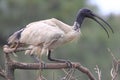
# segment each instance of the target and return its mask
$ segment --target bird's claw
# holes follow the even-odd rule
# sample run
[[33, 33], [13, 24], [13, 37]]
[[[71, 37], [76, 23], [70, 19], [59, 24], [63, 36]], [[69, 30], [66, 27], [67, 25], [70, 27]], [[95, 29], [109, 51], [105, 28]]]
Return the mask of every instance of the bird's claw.
[[45, 69], [46, 67], [46, 63], [42, 62], [41, 63], [41, 69]]
[[41, 69], [43, 69], [47, 66], [45, 66], [45, 62], [40, 60], [36, 55], [32, 54], [31, 55], [31, 56], [34, 60], [35, 63], [40, 63], [41, 65]]
[[67, 64], [67, 67], [72, 68], [73, 67], [71, 61], [68, 60], [64, 62]]

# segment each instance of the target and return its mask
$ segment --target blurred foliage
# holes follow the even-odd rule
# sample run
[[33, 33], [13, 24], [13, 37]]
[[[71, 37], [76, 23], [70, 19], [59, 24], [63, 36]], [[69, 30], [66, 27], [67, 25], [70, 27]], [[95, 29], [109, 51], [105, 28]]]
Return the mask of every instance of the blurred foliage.
[[[103, 80], [110, 80], [110, 70], [111, 66], [112, 58], [106, 48], [110, 48], [111, 50], [117, 58], [120, 58], [119, 54], [120, 50], [120, 42], [119, 44], [120, 39], [119, 35], [120, 33], [120, 29], [119, 25], [120, 17], [119, 15], [115, 15], [103, 16], [99, 14], [102, 17], [107, 20], [108, 24], [109, 22], [113, 28], [115, 33], [113, 35], [110, 31], [110, 38], [107, 38], [107, 36], [103, 29], [95, 22], [89, 19], [86, 19], [82, 25], [81, 32], [82, 30], [82, 35], [80, 39], [70, 44], [65, 45], [58, 48], [54, 51], [52, 56], [55, 57], [59, 58], [68, 59], [72, 61], [79, 62], [83, 65], [87, 67], [95, 74], [94, 69], [95, 65], [98, 65], [102, 71], [102, 74]], [[5, 44], [7, 40], [8, 36], [17, 30], [24, 27], [26, 25], [31, 22], [40, 20], [44, 19], [48, 19], [54, 17], [68, 24], [72, 25], [74, 21], [77, 11], [81, 8], [86, 7], [92, 10], [97, 14], [97, 10], [96, 6], [92, 6], [87, 4], [90, 3], [85, 0], [0, 0], [0, 43], [1, 47], [0, 48], [2, 49], [3, 44]], [[36, 77], [36, 71], [32, 71], [16, 70], [15, 75], [16, 80], [34, 80]], [[43, 71], [43, 74], [50, 80], [52, 80], [51, 76], [52, 76], [51, 72], [56, 75], [55, 79], [58, 80], [58, 77], [61, 77], [59, 71], [53, 70], [49, 70], [47, 71]], [[30, 62], [34, 61], [29, 57], [31, 56], [26, 56], [25, 57], [23, 53], [17, 53], [18, 57], [17, 58], [13, 57], [15, 59], [19, 61], [26, 62]], [[3, 68], [4, 64], [4, 60], [2, 50], [1, 49], [0, 59], [0, 64]], [[43, 56], [43, 60], [47, 62], [48, 62], [46, 56]], [[86, 77], [82, 77], [82, 73], [76, 75], [80, 76], [79, 75], [81, 76], [81, 80]], [[4, 80], [1, 77], [0, 80]]]

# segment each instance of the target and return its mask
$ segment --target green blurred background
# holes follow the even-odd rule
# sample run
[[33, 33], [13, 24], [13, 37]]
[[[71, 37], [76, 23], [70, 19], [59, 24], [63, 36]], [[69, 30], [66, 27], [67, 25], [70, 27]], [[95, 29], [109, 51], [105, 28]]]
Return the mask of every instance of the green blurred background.
[[[113, 35], [110, 31], [110, 38], [107, 38], [107, 36], [105, 32], [97, 23], [92, 20], [88, 19], [85, 19], [81, 29], [82, 35], [79, 40], [69, 44], [67, 44], [58, 48], [53, 52], [52, 56], [58, 58], [60, 58], [68, 60], [75, 62], [79, 62], [83, 65], [87, 67], [92, 71], [95, 76], [97, 76], [94, 70], [94, 68], [97, 64], [99, 66], [102, 72], [102, 79], [105, 80], [110, 80], [110, 70], [112, 66], [112, 58], [110, 54], [107, 50], [107, 48], [110, 48], [114, 55], [115, 56], [119, 59], [120, 57], [119, 53], [120, 51], [120, 36], [119, 38], [120, 29], [119, 24], [120, 26], [120, 15], [115, 15], [111, 14], [107, 16], [102, 16], [102, 15], [98, 13], [98, 8], [95, 6], [89, 5], [89, 4], [88, 0], [0, 0], [0, 64], [3, 69], [4, 67], [4, 57], [2, 50], [2, 46], [7, 43], [6, 42], [9, 35], [18, 30], [24, 27], [31, 22], [46, 19], [52, 18], [53, 17], [58, 19], [68, 24], [73, 25], [74, 20], [77, 12], [80, 8], [88, 8], [92, 10], [97, 14], [105, 19], [113, 28], [115, 33]], [[15, 80], [35, 80], [37, 76], [38, 71], [37, 73], [35, 70], [16, 70], [15, 73]], [[59, 78], [64, 76], [64, 72], [60, 70], [43, 70], [43, 75], [49, 80], [59, 80], [61, 79]], [[33, 59], [28, 55], [25, 56], [24, 53], [17, 53], [18, 57], [16, 57], [12, 56], [13, 59], [23, 62], [33, 62]], [[82, 73], [76, 71], [75, 76], [79, 80], [87, 80], [85, 75]], [[43, 59], [45, 62], [49, 62], [44, 54]], [[4, 79], [0, 77], [0, 80], [4, 80]]]

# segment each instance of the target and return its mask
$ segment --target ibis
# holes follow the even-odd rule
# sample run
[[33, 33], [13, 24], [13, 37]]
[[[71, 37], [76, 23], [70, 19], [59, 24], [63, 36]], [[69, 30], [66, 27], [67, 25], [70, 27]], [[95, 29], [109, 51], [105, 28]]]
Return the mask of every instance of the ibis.
[[[8, 45], [13, 48], [17, 48], [22, 44], [28, 45], [31, 49], [32, 48], [31, 50], [27, 50], [26, 53], [27, 54], [34, 54], [38, 56], [42, 56], [42, 54], [47, 53], [47, 56], [50, 61], [61, 62], [66, 62], [66, 60], [52, 58], [51, 55], [52, 51], [57, 48], [57, 47], [65, 44], [66, 43], [71, 42], [71, 41], [80, 37], [81, 33], [80, 28], [82, 27], [81, 24], [82, 24], [84, 19], [87, 18], [89, 18], [95, 21], [104, 29], [107, 34], [108, 38], [109, 36], [109, 34], [107, 28], [108, 26], [112, 33], [113, 31], [112, 27], [107, 23], [107, 22], [97, 15], [92, 11], [88, 9], [84, 8], [85, 9], [80, 9], [77, 14], [74, 22], [73, 26], [66, 24], [59, 20], [55, 18], [54, 18], [43, 20], [38, 21], [30, 23], [31, 24], [25, 25], [27, 26], [13, 33], [8, 39]], [[104, 24], [105, 22], [104, 26], [100, 21], [101, 20]], [[105, 26], [106, 24], [106, 28]]]

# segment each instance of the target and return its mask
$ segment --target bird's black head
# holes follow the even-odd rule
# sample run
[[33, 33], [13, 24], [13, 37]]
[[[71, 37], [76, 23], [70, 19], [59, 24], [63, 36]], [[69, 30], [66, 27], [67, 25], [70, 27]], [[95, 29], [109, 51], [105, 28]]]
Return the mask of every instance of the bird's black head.
[[78, 27], [81, 27], [81, 25], [84, 19], [87, 18], [93, 19], [95, 21], [100, 25], [101, 25], [101, 26], [106, 32], [109, 38], [109, 36], [107, 29], [104, 27], [104, 25], [100, 23], [97, 19], [97, 18], [104, 22], [111, 30], [113, 33], [113, 30], [109, 24], [104, 20], [92, 12], [91, 10], [87, 9], [80, 9], [77, 15], [76, 21], [80, 26]]
[[82, 15], [84, 17], [89, 17], [93, 16], [92, 11], [88, 9], [80, 9], [80, 11], [78, 13], [78, 17]]

